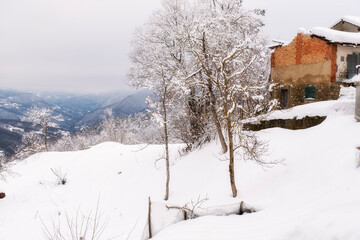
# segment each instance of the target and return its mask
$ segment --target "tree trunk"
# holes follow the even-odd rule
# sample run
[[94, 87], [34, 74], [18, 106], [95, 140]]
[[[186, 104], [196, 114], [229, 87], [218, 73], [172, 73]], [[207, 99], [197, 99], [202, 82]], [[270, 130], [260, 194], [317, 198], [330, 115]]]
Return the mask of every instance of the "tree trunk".
[[237, 195], [237, 190], [235, 181], [234, 166], [234, 148], [233, 137], [232, 126], [230, 116], [228, 116], [226, 120], [227, 120], [227, 129], [229, 141], [229, 167], [230, 181], [233, 197], [236, 197]]
[[223, 153], [226, 153], [228, 149], [228, 147], [226, 143], [225, 138], [222, 132], [220, 121], [219, 121], [215, 106], [216, 100], [215, 96], [212, 89], [212, 85], [210, 80], [208, 80], [208, 89], [210, 96], [211, 101], [210, 106], [211, 111], [216, 128], [217, 132], [222, 148]]
[[47, 152], [47, 134], [48, 128], [46, 125], [44, 128], [44, 137], [45, 149]]
[[204, 112], [199, 105], [200, 105], [199, 101], [196, 99], [195, 94], [195, 88], [191, 88], [190, 92], [190, 96], [188, 102], [188, 109], [189, 107], [188, 113], [189, 111], [188, 116], [190, 123], [190, 130], [191, 138], [190, 143], [193, 144], [201, 138], [204, 134], [204, 130], [202, 126], [201, 117], [204, 113]]
[[165, 151], [166, 169], [166, 178], [167, 176], [166, 183], [166, 191], [164, 200], [168, 200], [169, 196], [169, 192], [170, 174], [170, 167], [169, 158], [168, 135], [167, 116], [166, 106], [165, 97], [164, 98], [162, 102], [163, 112], [164, 128], [165, 146]]
[[[216, 105], [216, 98], [212, 88], [212, 83], [209, 75], [207, 78], [207, 84], [208, 90], [210, 97], [210, 105], [211, 111], [216, 128], [222, 148], [223, 153], [226, 153], [227, 151], [227, 145], [224, 136], [222, 132], [220, 121], [219, 121], [215, 107]], [[205, 36], [205, 32], [203, 32], [202, 47], [204, 49], [202, 49], [206, 64], [208, 62], [206, 50], [206, 43]]]
[[229, 111], [228, 105], [229, 106], [228, 102], [230, 101], [230, 88], [229, 84], [225, 75], [224, 76], [224, 84], [223, 111], [226, 121], [226, 125], [228, 136], [229, 157], [229, 169], [230, 181], [233, 197], [237, 197], [237, 190], [235, 181], [234, 166], [234, 148], [233, 131], [232, 118], [231, 118], [233, 110]]

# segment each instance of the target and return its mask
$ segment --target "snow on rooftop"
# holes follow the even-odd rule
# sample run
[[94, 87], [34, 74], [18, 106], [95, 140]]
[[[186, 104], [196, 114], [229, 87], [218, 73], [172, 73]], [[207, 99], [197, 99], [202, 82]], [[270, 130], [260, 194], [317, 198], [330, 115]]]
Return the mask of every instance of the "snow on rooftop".
[[269, 44], [268, 47], [271, 48], [275, 48], [281, 46], [287, 45], [290, 43], [287, 41], [275, 39], [272, 39]]
[[310, 34], [313, 35], [324, 38], [329, 41], [336, 43], [342, 43], [349, 44], [360, 45], [360, 33], [347, 32], [339, 31], [327, 28], [321, 27], [315, 27], [310, 30]]
[[309, 31], [305, 29], [307, 28], [300, 27], [299, 29], [298, 27], [297, 33], [305, 34], [309, 34]]

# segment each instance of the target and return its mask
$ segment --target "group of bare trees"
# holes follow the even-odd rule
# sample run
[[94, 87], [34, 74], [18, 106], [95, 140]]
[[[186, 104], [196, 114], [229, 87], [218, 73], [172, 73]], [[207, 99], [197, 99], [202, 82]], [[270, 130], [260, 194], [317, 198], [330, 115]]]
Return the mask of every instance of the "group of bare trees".
[[107, 119], [95, 126], [86, 127], [81, 131], [74, 134], [66, 134], [49, 145], [48, 149], [51, 151], [72, 151], [88, 149], [88, 148], [97, 144], [110, 141], [125, 144], [134, 144], [147, 143], [158, 144], [162, 143], [162, 137], [159, 133], [159, 126], [153, 122], [149, 115], [143, 113], [139, 113], [132, 116], [117, 118], [113, 116], [110, 112]]
[[256, 135], [248, 133], [242, 129], [242, 121], [247, 118], [253, 117], [270, 110], [268, 91], [269, 52], [266, 46], [267, 38], [260, 32], [263, 25], [261, 18], [265, 13], [264, 9], [247, 10], [243, 8], [241, 0], [170, 0], [163, 1], [162, 8], [155, 12], [147, 22], [135, 32], [133, 43], [133, 49], [131, 55], [132, 64], [129, 75], [129, 83], [134, 86], [152, 89], [155, 93], [155, 98], [151, 99], [152, 113], [162, 125], [164, 135], [167, 182], [166, 186], [165, 201], [169, 196], [169, 187], [170, 175], [168, 147], [169, 129], [187, 129], [189, 134], [182, 136], [190, 146], [211, 136], [210, 132], [215, 130], [221, 145], [221, 151], [228, 154], [230, 182], [233, 196], [238, 196], [235, 181], [234, 163], [236, 151], [244, 158], [248, 157], [262, 164], [260, 151], [264, 149], [260, 141], [256, 140]]
[[5, 178], [3, 174], [7, 171], [7, 168], [5, 159], [5, 155], [1, 150], [0, 152], [0, 180], [3, 180]]
[[146, 113], [140, 113], [126, 117], [117, 117], [113, 116], [112, 112], [108, 111], [104, 121], [94, 126], [90, 126], [83, 128], [80, 132], [72, 133], [65, 131], [58, 131], [61, 133], [57, 136], [49, 139], [48, 132], [48, 127], [58, 127], [57, 122], [61, 121], [62, 117], [58, 115], [51, 109], [33, 107], [27, 112], [23, 120], [31, 122], [35, 125], [41, 126], [40, 130], [36, 130], [24, 133], [22, 140], [22, 144], [11, 159], [21, 160], [33, 154], [44, 151], [70, 151], [83, 150], [100, 143], [109, 141], [118, 142], [124, 144], [132, 144], [149, 143], [158, 144], [163, 142], [163, 135], [160, 133], [158, 124]]
[[[264, 9], [247, 10], [243, 8], [241, 0], [163, 0], [162, 8], [155, 12], [144, 25], [135, 32], [130, 56], [132, 63], [128, 76], [130, 85], [140, 88], [149, 88], [155, 93], [148, 100], [150, 115], [139, 115], [126, 118], [115, 118], [109, 113], [108, 119], [97, 127], [85, 130], [75, 135], [67, 134], [49, 148], [53, 150], [74, 150], [83, 149], [103, 141], [115, 141], [123, 143], [165, 143], [166, 186], [165, 201], [169, 199], [170, 173], [169, 144], [173, 139], [179, 139], [186, 143], [188, 151], [217, 136], [221, 144], [221, 151], [228, 160], [230, 183], [233, 197], [238, 196], [235, 181], [235, 157], [253, 160], [261, 164], [266, 164], [261, 158], [266, 148], [256, 135], [243, 129], [243, 121], [270, 111], [272, 105], [269, 101], [268, 77], [269, 63], [269, 51], [266, 46], [268, 40], [262, 33], [263, 22], [261, 18], [265, 13]], [[48, 127], [60, 119], [54, 119], [52, 110], [33, 108], [28, 112], [26, 120], [39, 124], [42, 128], [43, 142], [37, 134], [30, 133], [24, 136], [24, 142], [36, 143], [48, 150], [47, 135]], [[160, 135], [156, 123], [163, 129]]]
[[15, 159], [23, 159], [35, 153], [48, 150], [48, 141], [49, 137], [48, 135], [48, 131], [50, 127], [58, 127], [58, 123], [64, 121], [62, 115], [56, 112], [56, 108], [41, 108], [34, 106], [27, 111], [22, 119], [24, 121], [33, 123], [34, 127], [39, 126], [40, 130], [34, 130], [24, 133], [22, 137], [22, 144], [13, 157]]

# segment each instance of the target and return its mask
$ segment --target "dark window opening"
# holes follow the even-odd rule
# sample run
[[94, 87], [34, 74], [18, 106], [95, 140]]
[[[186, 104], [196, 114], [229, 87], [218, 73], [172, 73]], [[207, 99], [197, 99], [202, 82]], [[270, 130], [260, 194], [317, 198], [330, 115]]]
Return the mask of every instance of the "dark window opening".
[[315, 86], [306, 86], [305, 89], [305, 99], [316, 99], [317, 90]]
[[280, 105], [282, 109], [286, 109], [288, 107], [289, 91], [288, 89], [281, 89], [280, 96]]
[[345, 57], [343, 56], [341, 56], [341, 61], [342, 63], [345, 59]]

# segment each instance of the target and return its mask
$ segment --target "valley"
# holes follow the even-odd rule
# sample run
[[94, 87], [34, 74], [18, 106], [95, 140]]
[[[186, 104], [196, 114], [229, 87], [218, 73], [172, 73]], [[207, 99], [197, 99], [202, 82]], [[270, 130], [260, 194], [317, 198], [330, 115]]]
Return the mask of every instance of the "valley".
[[51, 92], [31, 93], [12, 90], [0, 90], [0, 151], [4, 152], [6, 156], [12, 156], [22, 143], [22, 136], [26, 133], [32, 131], [41, 131], [41, 127], [24, 120], [28, 110], [34, 107], [53, 109], [53, 114], [62, 117], [63, 121], [56, 122], [57, 127], [49, 128], [49, 138], [57, 137], [64, 133], [74, 133], [79, 131], [85, 127], [90, 127], [100, 123], [110, 117], [119, 118], [143, 112], [147, 109], [146, 98], [152, 93], [146, 90], [138, 91], [131, 90], [114, 92], [99, 94], [89, 94], [55, 93]]

